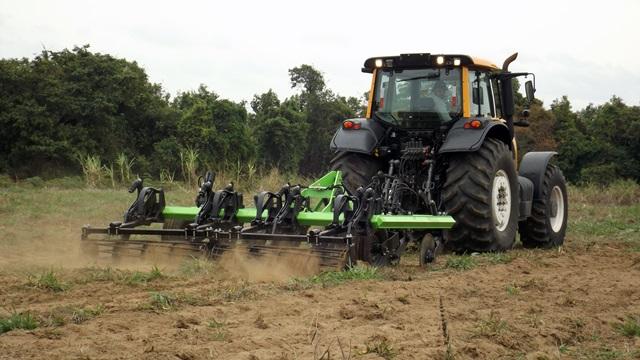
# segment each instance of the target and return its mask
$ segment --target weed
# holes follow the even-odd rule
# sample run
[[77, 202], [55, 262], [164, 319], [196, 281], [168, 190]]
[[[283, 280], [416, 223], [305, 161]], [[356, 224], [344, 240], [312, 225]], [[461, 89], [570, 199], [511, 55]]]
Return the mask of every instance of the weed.
[[470, 255], [453, 255], [448, 257], [444, 267], [461, 271], [473, 269], [476, 265], [476, 260]]
[[519, 287], [514, 283], [512, 283], [506, 286], [506, 290], [507, 294], [511, 296], [515, 296], [519, 294], [520, 292], [520, 287]]
[[31, 330], [37, 328], [38, 324], [35, 318], [29, 313], [22, 313], [14, 312], [6, 317], [0, 317], [0, 334], [16, 329], [20, 329]]
[[101, 282], [110, 281], [114, 282], [119, 280], [122, 278], [122, 274], [119, 270], [115, 270], [111, 267], [103, 268], [96, 267], [92, 267], [84, 270], [84, 277], [83, 282]]
[[640, 323], [638, 317], [633, 317], [629, 316], [624, 323], [614, 325], [614, 328], [620, 333], [625, 336], [629, 337], [633, 337], [640, 336]]
[[181, 294], [176, 295], [176, 301], [179, 303], [188, 305], [193, 306], [205, 306], [212, 305], [211, 300], [210, 302], [208, 298], [197, 295], [188, 294], [184, 293], [179, 293]]
[[244, 282], [240, 282], [229, 287], [224, 288], [219, 292], [219, 296], [222, 300], [231, 302], [255, 297], [256, 294], [254, 289], [250, 288], [248, 283]]
[[394, 359], [397, 355], [393, 348], [386, 338], [382, 336], [373, 336], [365, 343], [366, 349], [362, 354], [376, 354], [382, 358], [386, 360]]
[[91, 319], [102, 314], [105, 309], [103, 305], [98, 305], [94, 308], [89, 307], [85, 308], [78, 308], [74, 309], [71, 316], [71, 320], [76, 324], [79, 324]]
[[83, 173], [85, 177], [86, 184], [90, 187], [95, 187], [101, 183], [102, 177], [102, 170], [101, 161], [99, 156], [83, 155], [79, 155], [78, 159], [82, 167]]
[[131, 170], [133, 166], [135, 158], [129, 160], [125, 153], [120, 153], [116, 160], [116, 164], [118, 168], [120, 176], [120, 181], [124, 183], [128, 182], [131, 178]]
[[499, 314], [493, 311], [491, 311], [487, 319], [480, 319], [476, 325], [474, 331], [474, 335], [478, 336], [491, 337], [495, 337], [500, 335], [509, 328], [507, 322], [500, 318]]
[[109, 166], [105, 165], [103, 165], [103, 170], [106, 176], [110, 181], [111, 185], [113, 189], [116, 189], [116, 178], [115, 176], [116, 174], [114, 170], [113, 164], [109, 164]]
[[188, 147], [184, 150], [180, 151], [181, 168], [183, 177], [183, 179], [187, 182], [188, 186], [195, 186], [198, 177], [197, 174], [199, 151], [192, 148]]
[[320, 273], [309, 278], [292, 278], [286, 286], [285, 284], [285, 289], [294, 291], [308, 289], [315, 285], [320, 285], [323, 287], [338, 285], [348, 281], [379, 280], [385, 277], [376, 267], [356, 265], [345, 271], [329, 271]]
[[61, 292], [68, 289], [68, 285], [60, 281], [52, 270], [50, 270], [41, 274], [37, 276], [29, 275], [29, 285], [36, 288], [41, 289], [47, 290], [55, 292]]
[[149, 272], [144, 272], [136, 271], [132, 273], [126, 275], [121, 279], [125, 284], [132, 285], [144, 284], [155, 280], [165, 278], [166, 276], [157, 266], [153, 266]]
[[159, 310], [172, 310], [176, 308], [176, 298], [171, 294], [159, 292], [152, 292], [150, 295], [150, 304], [151, 308]]
[[222, 328], [226, 325], [224, 323], [216, 321], [217, 320], [213, 319], [208, 322], [208, 326], [209, 328], [218, 329]]
[[487, 253], [483, 255], [487, 260], [490, 263], [495, 265], [496, 264], [507, 264], [513, 261], [515, 259], [514, 258], [513, 254], [509, 253], [501, 252], [495, 252], [491, 253]]
[[205, 259], [201, 258], [191, 257], [180, 264], [179, 270], [182, 275], [189, 277], [199, 275], [207, 275], [213, 273], [215, 265], [214, 263]]
[[225, 341], [227, 338], [227, 332], [221, 330], [217, 330], [211, 337], [211, 340], [214, 341]]
[[160, 172], [160, 183], [166, 186], [170, 186], [174, 184], [175, 180], [175, 173], [170, 171], [166, 169], [162, 169]]

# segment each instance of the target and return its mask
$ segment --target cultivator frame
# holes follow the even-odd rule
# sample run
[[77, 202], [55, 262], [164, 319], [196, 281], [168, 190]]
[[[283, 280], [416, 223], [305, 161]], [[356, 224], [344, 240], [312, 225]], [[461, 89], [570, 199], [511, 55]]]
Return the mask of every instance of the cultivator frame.
[[[448, 215], [382, 214], [381, 199], [372, 188], [361, 188], [353, 195], [345, 192], [340, 171], [331, 171], [308, 187], [286, 184], [277, 192], [264, 191], [254, 195], [254, 208], [244, 208], [243, 194], [234, 190], [233, 183], [220, 190], [213, 191], [215, 176], [210, 172], [205, 175], [193, 207], [165, 206], [164, 190], [144, 186], [141, 178], [134, 181], [128, 192], [137, 191], [136, 199], [124, 215], [124, 222], [111, 222], [107, 228], [94, 228], [87, 225], [82, 228], [82, 241], [84, 249], [96, 255], [106, 253], [116, 258], [143, 255], [151, 248], [171, 254], [179, 253], [190, 256], [218, 257], [230, 249], [235, 249], [252, 256], [295, 256], [316, 258], [321, 268], [341, 269], [362, 260], [378, 264], [382, 257], [384, 264], [398, 260], [406, 244], [405, 230], [435, 232], [451, 228], [455, 221]], [[180, 229], [148, 227], [156, 223], [166, 223], [170, 219], [174, 222], [189, 222]], [[370, 254], [377, 254], [375, 260]]]

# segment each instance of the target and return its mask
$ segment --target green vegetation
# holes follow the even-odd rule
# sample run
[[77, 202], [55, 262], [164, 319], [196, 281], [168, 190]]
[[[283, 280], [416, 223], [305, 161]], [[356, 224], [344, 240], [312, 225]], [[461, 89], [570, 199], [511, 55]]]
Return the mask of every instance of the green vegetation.
[[[22, 179], [38, 188], [48, 179], [83, 175], [88, 186], [115, 186], [130, 181], [138, 174], [172, 184], [177, 178], [191, 185], [205, 169], [213, 169], [236, 181], [267, 173], [274, 167], [289, 173], [311, 176], [323, 172], [332, 154], [328, 146], [334, 131], [343, 119], [363, 115], [364, 97], [341, 97], [327, 87], [324, 77], [318, 69], [305, 64], [291, 68], [288, 73], [291, 86], [299, 91], [292, 96], [280, 100], [273, 90], [254, 96], [250, 103], [229, 101], [204, 86], [172, 96], [164, 91], [160, 85], [149, 82], [146, 72], [136, 62], [90, 51], [89, 45], [58, 51], [45, 50], [31, 59], [0, 59], [0, 139], [0, 173], [11, 175], [0, 182]], [[628, 106], [615, 96], [602, 105], [591, 105], [581, 111], [573, 111], [567, 96], [552, 102], [547, 110], [540, 101], [534, 101], [530, 110], [530, 127], [516, 129], [522, 154], [533, 149], [559, 151], [558, 162], [570, 182], [608, 184], [620, 178], [640, 180], [640, 106]], [[524, 106], [524, 97], [516, 92], [516, 104], [520, 107]]]
[[177, 305], [176, 297], [172, 294], [161, 292], [151, 292], [150, 297], [149, 304], [152, 309], [168, 311], [166, 310], [174, 310]]
[[623, 335], [629, 337], [640, 337], [640, 322], [638, 317], [629, 316], [624, 323], [614, 325], [615, 329]]
[[447, 258], [445, 265], [446, 268], [463, 271], [465, 270], [469, 270], [475, 267], [477, 263], [473, 256], [465, 254], [466, 255], [452, 255]]
[[189, 277], [199, 275], [207, 275], [215, 273], [216, 264], [206, 259], [202, 258], [191, 257], [180, 264], [179, 271], [183, 276]]
[[131, 285], [145, 284], [154, 280], [161, 279], [167, 277], [162, 272], [157, 266], [153, 266], [149, 272], [145, 272], [135, 271], [131, 273], [126, 274], [122, 277], [122, 281], [126, 284]]
[[365, 344], [366, 349], [361, 353], [362, 355], [367, 354], [376, 354], [383, 359], [388, 360], [394, 359], [397, 354], [391, 345], [385, 337], [381, 336], [372, 336]]
[[[0, 128], [0, 173], [10, 174], [12, 178], [32, 178], [35, 185], [43, 179], [84, 174], [88, 186], [110, 186], [129, 181], [137, 174], [169, 181], [178, 178], [192, 185], [205, 169], [228, 172], [236, 180], [250, 175], [259, 167], [263, 169], [277, 168], [293, 173], [316, 174], [323, 171], [331, 154], [328, 144], [334, 130], [343, 119], [360, 115], [363, 109], [362, 99], [340, 97], [327, 88], [322, 73], [307, 64], [289, 69], [291, 84], [300, 91], [281, 101], [272, 90], [255, 96], [249, 104], [227, 100], [202, 85], [196, 90], [181, 92], [172, 97], [158, 84], [150, 83], [145, 70], [135, 62], [91, 51], [88, 45], [59, 51], [43, 51], [32, 59], [0, 59]], [[248, 114], [247, 104], [253, 112]]]
[[476, 324], [473, 334], [476, 336], [493, 337], [499, 336], [508, 329], [508, 325], [506, 321], [502, 319], [498, 313], [491, 311], [487, 318], [480, 319]]
[[326, 271], [308, 278], [294, 278], [285, 287], [291, 290], [305, 289], [315, 285], [321, 285], [322, 287], [333, 286], [341, 284], [350, 281], [375, 280], [383, 279], [385, 277], [378, 268], [366, 265], [357, 265], [345, 271]]
[[255, 289], [252, 288], [248, 282], [244, 281], [240, 281], [230, 286], [218, 289], [216, 293], [217, 297], [225, 301], [231, 302], [238, 301], [246, 299], [255, 298], [256, 294]]
[[20, 329], [31, 330], [37, 328], [38, 324], [35, 318], [29, 313], [22, 313], [14, 312], [7, 316], [0, 316], [0, 334], [16, 329]]
[[51, 291], [56, 292], [60, 292], [68, 289], [69, 285], [60, 281], [54, 272], [51, 270], [43, 273], [39, 275], [30, 275], [29, 277], [28, 284], [33, 287], [37, 288]]
[[79, 324], [91, 319], [102, 314], [105, 309], [103, 305], [98, 305], [95, 307], [75, 308], [72, 313], [71, 319], [74, 323]]

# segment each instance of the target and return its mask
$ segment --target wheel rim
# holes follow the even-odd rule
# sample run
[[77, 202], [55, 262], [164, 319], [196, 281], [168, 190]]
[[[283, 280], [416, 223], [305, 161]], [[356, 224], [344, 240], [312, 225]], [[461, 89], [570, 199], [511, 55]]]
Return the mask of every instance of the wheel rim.
[[501, 169], [496, 172], [493, 182], [492, 191], [492, 209], [495, 227], [499, 231], [504, 231], [507, 227], [509, 223], [511, 212], [511, 192], [509, 178], [507, 174], [504, 170]]
[[561, 230], [564, 220], [564, 197], [562, 191], [559, 186], [554, 186], [552, 189], [550, 199], [552, 209], [556, 209], [555, 214], [549, 218], [550, 224], [553, 231], [557, 233]]

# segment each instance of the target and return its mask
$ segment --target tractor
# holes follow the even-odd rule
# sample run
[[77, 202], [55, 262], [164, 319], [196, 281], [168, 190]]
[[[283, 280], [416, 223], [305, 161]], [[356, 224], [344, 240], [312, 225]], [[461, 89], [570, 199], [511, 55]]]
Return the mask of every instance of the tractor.
[[[209, 171], [203, 178], [193, 207], [166, 206], [163, 190], [144, 186], [141, 178], [134, 182], [129, 192], [137, 191], [136, 199], [121, 221], [113, 222], [106, 228], [82, 227], [83, 246], [94, 254], [107, 253], [113, 257], [142, 255], [151, 247], [171, 253], [217, 257], [236, 247], [249, 256], [299, 256], [317, 258], [322, 268], [342, 269], [361, 261], [377, 266], [397, 264], [408, 245], [413, 242], [420, 248], [419, 263], [427, 266], [444, 249], [458, 253], [504, 251], [513, 247], [518, 233], [524, 248], [549, 248], [563, 245], [566, 230], [568, 206], [566, 184], [561, 170], [551, 162], [555, 151], [528, 152], [519, 158], [514, 126], [528, 126], [528, 107], [535, 97], [535, 74], [508, 70], [518, 53], [507, 58], [501, 68], [488, 61], [465, 55], [416, 53], [368, 58], [361, 71], [372, 75], [366, 117], [343, 120], [329, 145], [335, 155], [329, 164], [331, 171], [310, 185], [286, 184], [276, 192], [264, 191], [253, 196], [253, 207], [245, 207], [243, 195], [230, 184], [220, 190], [214, 191], [215, 175]], [[513, 80], [518, 77], [533, 78], [525, 82], [526, 104], [515, 119]], [[154, 223], [164, 223], [163, 229], [152, 228]]]

